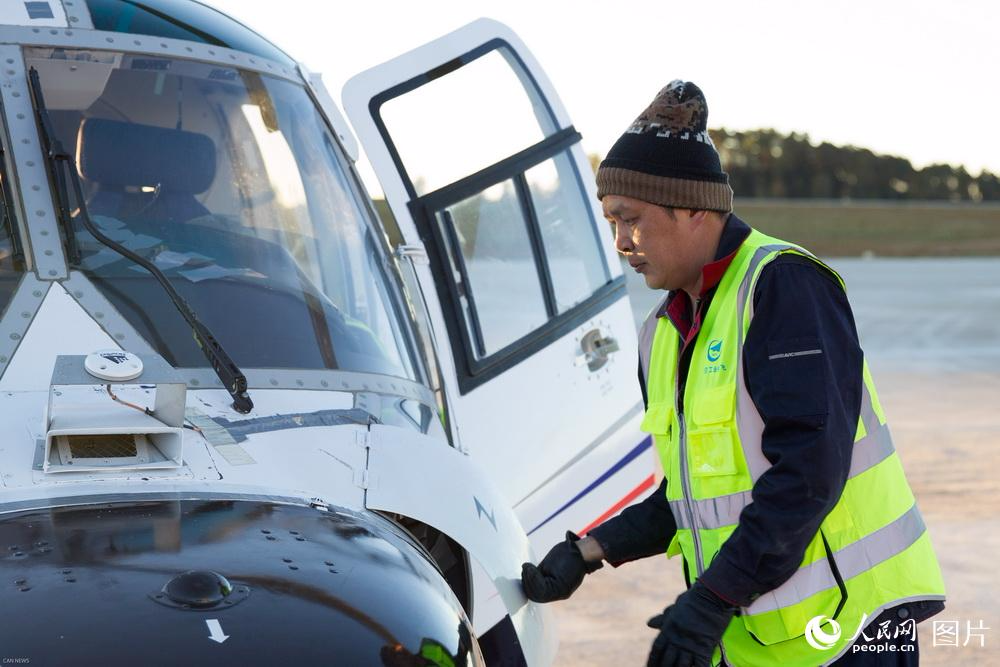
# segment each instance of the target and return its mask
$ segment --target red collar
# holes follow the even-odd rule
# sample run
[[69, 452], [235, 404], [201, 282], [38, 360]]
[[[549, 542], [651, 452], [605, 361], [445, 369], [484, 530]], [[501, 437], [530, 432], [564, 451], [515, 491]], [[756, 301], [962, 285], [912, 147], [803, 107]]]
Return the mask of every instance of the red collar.
[[[705, 296], [715, 289], [725, 274], [750, 231], [750, 227], [732, 213], [727, 219], [717, 248], [716, 259], [704, 265], [701, 270], [702, 282], [699, 298], [704, 302]], [[669, 295], [657, 317], [668, 317], [684, 340], [684, 347], [693, 339], [699, 330], [705, 308], [700, 302], [698, 312], [692, 313], [691, 302], [683, 290], [674, 290]]]

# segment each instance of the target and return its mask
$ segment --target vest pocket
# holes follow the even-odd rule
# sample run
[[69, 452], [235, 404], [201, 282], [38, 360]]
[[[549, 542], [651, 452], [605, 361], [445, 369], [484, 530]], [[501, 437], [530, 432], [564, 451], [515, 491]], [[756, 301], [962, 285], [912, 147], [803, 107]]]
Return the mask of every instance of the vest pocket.
[[690, 411], [693, 422], [692, 429], [729, 422], [735, 418], [735, 400], [736, 382], [726, 382], [717, 386], [698, 387], [693, 403], [690, 407]]
[[735, 434], [735, 383], [729, 382], [717, 386], [700, 389], [691, 409], [691, 418], [688, 432], [690, 472], [692, 477], [709, 477], [733, 475], [737, 473], [736, 450], [738, 443]]
[[[762, 614], [748, 615], [744, 609], [740, 617], [748, 633], [762, 645], [771, 645], [804, 637], [807, 624], [813, 617], [825, 616], [820, 626], [826, 633], [832, 633], [832, 627], [827, 619], [832, 619], [840, 598], [840, 592], [835, 588], [820, 595], [824, 604], [811, 603], [808, 610], [798, 605]], [[841, 634], [853, 632], [853, 628], [849, 630], [841, 625]]]
[[[826, 543], [825, 537], [820, 534], [822, 542], [817, 546], [825, 552], [825, 556], [814, 562], [812, 566], [825, 568], [826, 572], [817, 572], [821, 579], [835, 584], [794, 604], [787, 604], [775, 610], [754, 613], [752, 606], [741, 610], [741, 618], [748, 633], [761, 644], [770, 645], [804, 636], [806, 626], [811, 619], [818, 616], [836, 620], [847, 601], [847, 591], [832, 553]], [[795, 591], [799, 584], [808, 588], [809, 582], [801, 581], [803, 572], [801, 567], [793, 578], [775, 590], [784, 592], [788, 589]], [[755, 603], [781, 600], [784, 596], [771, 591], [761, 596]], [[825, 618], [820, 628], [829, 633], [833, 630]], [[854, 630], [841, 626], [842, 637]]]
[[664, 401], [662, 402], [650, 402], [647, 407], [645, 414], [640, 426], [641, 431], [655, 435], [667, 435], [671, 427], [673, 412], [673, 402]]
[[689, 432], [688, 439], [690, 443], [689, 452], [691, 466], [690, 471], [692, 477], [706, 477], [728, 475], [733, 475], [737, 473], [735, 450], [736, 444], [731, 428], [724, 426], [715, 426], [695, 429]]
[[671, 453], [675, 417], [673, 403], [668, 401], [656, 401], [648, 404], [644, 417], [640, 426], [640, 430], [653, 435], [654, 447], [659, 459], [667, 481], [668, 498], [676, 498], [676, 487], [679, 483], [679, 476], [670, 469], [672, 462]]

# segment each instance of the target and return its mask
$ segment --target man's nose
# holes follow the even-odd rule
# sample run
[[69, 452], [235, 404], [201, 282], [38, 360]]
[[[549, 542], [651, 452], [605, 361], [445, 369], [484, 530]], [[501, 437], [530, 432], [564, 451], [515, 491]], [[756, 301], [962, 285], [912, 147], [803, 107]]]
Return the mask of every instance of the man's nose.
[[634, 250], [634, 245], [630, 233], [625, 229], [623, 225], [615, 225], [615, 249], [621, 254], [631, 254]]

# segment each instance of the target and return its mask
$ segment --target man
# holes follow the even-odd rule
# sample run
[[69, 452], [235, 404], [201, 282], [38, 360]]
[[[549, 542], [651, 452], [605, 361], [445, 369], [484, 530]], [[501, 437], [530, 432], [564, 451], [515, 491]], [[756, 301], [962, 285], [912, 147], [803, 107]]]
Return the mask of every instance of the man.
[[615, 565], [657, 554], [680, 555], [689, 588], [649, 624], [660, 631], [649, 655], [649, 667], [806, 665], [917, 664], [916, 624], [943, 609], [944, 585], [930, 541], [890, 438], [839, 275], [805, 250], [755, 231], [731, 212], [733, 194], [707, 131], [707, 104], [698, 86], [676, 80], [665, 87], [613, 147], [597, 172], [598, 196], [615, 234], [616, 248], [651, 288], [669, 291], [640, 329], [640, 379], [647, 410], [641, 428], [652, 435], [666, 477], [655, 494], [579, 538], [571, 533], [536, 566], [526, 562], [521, 576], [527, 597], [540, 602], [567, 598], [604, 559]]

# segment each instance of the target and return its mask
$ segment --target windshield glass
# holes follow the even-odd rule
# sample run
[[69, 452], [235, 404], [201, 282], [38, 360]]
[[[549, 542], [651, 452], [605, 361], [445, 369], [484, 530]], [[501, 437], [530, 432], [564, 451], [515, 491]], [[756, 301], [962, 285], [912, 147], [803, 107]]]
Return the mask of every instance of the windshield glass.
[[[55, 49], [28, 49], [27, 66], [37, 68], [56, 135], [75, 157], [91, 219], [105, 234], [156, 264], [241, 367], [341, 369], [417, 379], [397, 299], [390, 297], [389, 269], [350, 185], [330, 132], [304, 88], [282, 79], [209, 63], [120, 53]], [[207, 365], [183, 319], [149, 273], [100, 243], [83, 229], [77, 203], [70, 199], [82, 270], [159, 353], [178, 368]]]

